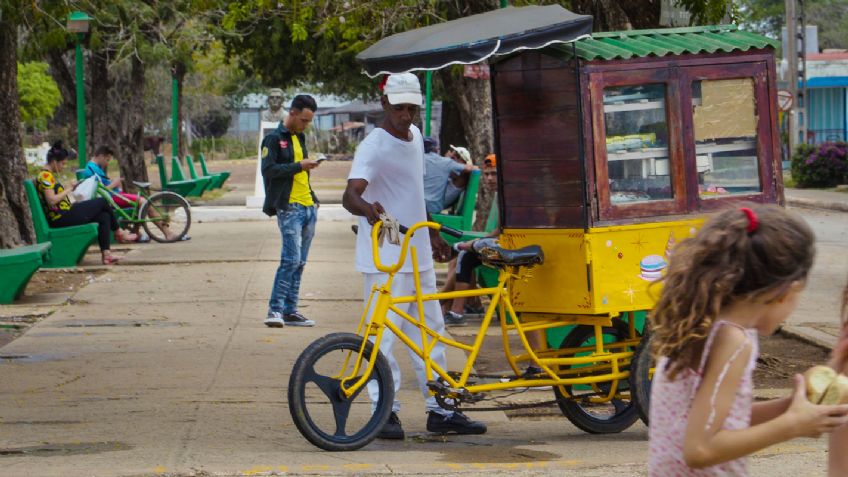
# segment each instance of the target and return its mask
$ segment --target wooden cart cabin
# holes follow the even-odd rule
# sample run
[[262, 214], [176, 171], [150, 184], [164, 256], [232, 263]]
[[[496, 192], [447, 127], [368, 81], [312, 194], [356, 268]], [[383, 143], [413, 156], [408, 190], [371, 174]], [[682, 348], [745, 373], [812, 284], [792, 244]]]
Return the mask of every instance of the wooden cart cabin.
[[696, 234], [706, 214], [742, 201], [784, 203], [776, 124], [775, 41], [725, 24], [719, 26], [599, 33], [569, 44], [556, 44], [537, 50], [522, 50], [492, 63], [491, 81], [499, 172], [500, 221], [505, 231], [500, 243], [510, 248], [538, 243], [545, 252], [545, 264], [534, 270], [532, 279], [513, 288], [513, 302], [519, 312], [615, 316], [624, 311], [652, 309], [658, 290], [649, 286], [663, 274], [676, 243]]

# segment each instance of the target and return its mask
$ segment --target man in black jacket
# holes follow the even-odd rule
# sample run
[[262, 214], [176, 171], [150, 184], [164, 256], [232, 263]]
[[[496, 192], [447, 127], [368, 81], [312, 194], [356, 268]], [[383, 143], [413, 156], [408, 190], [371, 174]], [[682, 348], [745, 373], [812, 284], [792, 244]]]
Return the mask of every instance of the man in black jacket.
[[281, 259], [274, 280], [267, 316], [264, 322], [268, 327], [299, 326], [314, 326], [315, 322], [306, 318], [296, 310], [301, 279], [316, 225], [318, 202], [309, 182], [309, 171], [318, 166], [318, 161], [308, 159], [305, 139], [303, 132], [309, 125], [317, 108], [315, 100], [310, 95], [298, 95], [292, 101], [289, 114], [276, 130], [263, 139], [261, 152], [262, 158], [261, 168], [265, 190], [263, 212], [270, 216], [276, 215], [282, 238]]

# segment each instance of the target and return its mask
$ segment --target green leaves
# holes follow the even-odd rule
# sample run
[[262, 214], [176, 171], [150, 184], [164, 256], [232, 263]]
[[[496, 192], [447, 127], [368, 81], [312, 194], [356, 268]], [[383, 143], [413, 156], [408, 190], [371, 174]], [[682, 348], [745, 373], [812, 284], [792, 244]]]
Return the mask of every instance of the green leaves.
[[21, 116], [22, 121], [34, 129], [45, 130], [47, 122], [52, 116], [62, 100], [58, 87], [48, 72], [48, 64], [41, 62], [17, 63], [17, 84]]

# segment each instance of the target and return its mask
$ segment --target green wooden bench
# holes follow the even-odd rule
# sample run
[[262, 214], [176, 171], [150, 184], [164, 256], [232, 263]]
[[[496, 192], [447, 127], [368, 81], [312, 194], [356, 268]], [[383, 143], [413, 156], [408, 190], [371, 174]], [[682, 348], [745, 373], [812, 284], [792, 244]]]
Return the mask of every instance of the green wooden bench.
[[199, 175], [193, 159], [190, 155], [186, 155], [186, 161], [187, 167], [190, 174], [191, 178], [196, 180], [202, 178], [210, 179], [209, 180], [208, 190], [212, 190], [215, 189], [220, 188], [222, 183], [224, 179], [222, 175], [216, 174], [205, 174]]
[[32, 276], [43, 263], [45, 259], [49, 258], [50, 242], [24, 246], [11, 249], [0, 249], [0, 304], [9, 304], [21, 296]]
[[196, 183], [193, 181], [188, 181], [184, 180], [178, 181], [169, 181], [167, 178], [167, 171], [165, 166], [164, 157], [161, 155], [156, 155], [155, 159], [158, 166], [161, 185], [162, 189], [174, 192], [184, 197], [185, 197], [196, 188]]
[[172, 157], [171, 166], [171, 181], [188, 181], [194, 183], [194, 188], [186, 195], [190, 197], [198, 197], [202, 196], [203, 192], [209, 189], [210, 183], [210, 178], [203, 178], [191, 179], [184, 173], [180, 159], [177, 157]]
[[52, 243], [51, 255], [43, 264], [44, 268], [61, 268], [74, 267], [82, 258], [88, 249], [97, 239], [98, 227], [96, 223], [91, 223], [74, 226], [58, 228], [51, 228], [43, 211], [35, 186], [31, 180], [27, 179], [24, 183], [38, 243]]
[[[459, 230], [466, 231], [472, 230], [473, 224], [474, 214], [480, 182], [480, 171], [473, 171], [470, 177], [466, 188], [454, 208], [453, 213], [447, 214], [431, 214], [432, 220], [445, 226]], [[451, 245], [461, 240], [454, 237], [443, 234], [443, 238]]]
[[203, 175], [206, 176], [218, 175], [221, 177], [220, 182], [217, 187], [222, 187], [231, 174], [229, 171], [224, 171], [213, 173], [211, 173], [207, 167], [204, 154], [200, 153], [198, 157], [202, 171]]
[[[466, 241], [485, 237], [489, 235], [497, 229], [499, 224], [499, 210], [497, 196], [493, 198], [492, 203], [484, 231], [480, 232], [472, 231], [465, 231], [460, 241]], [[497, 285], [499, 273], [497, 269], [485, 265], [481, 265], [475, 269], [475, 273], [478, 285], [482, 287], [493, 287]]]

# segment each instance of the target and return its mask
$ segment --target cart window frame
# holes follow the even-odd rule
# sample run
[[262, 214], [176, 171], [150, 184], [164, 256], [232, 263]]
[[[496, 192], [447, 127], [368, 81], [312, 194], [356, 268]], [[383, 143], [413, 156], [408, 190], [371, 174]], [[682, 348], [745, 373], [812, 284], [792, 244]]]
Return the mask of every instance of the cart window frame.
[[[681, 84], [677, 68], [652, 68], [625, 70], [590, 72], [589, 85], [590, 93], [596, 192], [598, 201], [598, 219], [607, 220], [681, 214], [687, 210], [687, 184], [685, 170], [679, 158], [683, 157], [684, 142], [681, 115]], [[662, 84], [665, 88], [665, 112], [668, 131], [668, 141], [669, 175], [672, 194], [671, 198], [624, 204], [612, 204], [609, 182], [609, 165], [606, 136], [606, 125], [604, 107], [604, 92], [607, 88]]]
[[727, 65], [695, 65], [683, 67], [680, 72], [681, 94], [681, 105], [692, 105], [692, 89], [695, 82], [741, 79], [750, 79], [753, 83], [755, 105], [757, 157], [760, 186], [760, 191], [748, 194], [734, 194], [723, 197], [702, 198], [698, 192], [698, 179], [695, 137], [694, 112], [692, 107], [686, 108], [682, 117], [684, 129], [688, 132], [689, 140], [685, 141], [685, 154], [684, 159], [688, 189], [692, 191], [688, 198], [688, 207], [691, 211], [706, 212], [715, 211], [726, 207], [733, 202], [771, 202], [776, 196], [776, 188], [774, 178], [774, 157], [772, 131], [770, 123], [771, 111], [769, 100], [771, 96], [768, 84], [768, 65], [764, 60]]

